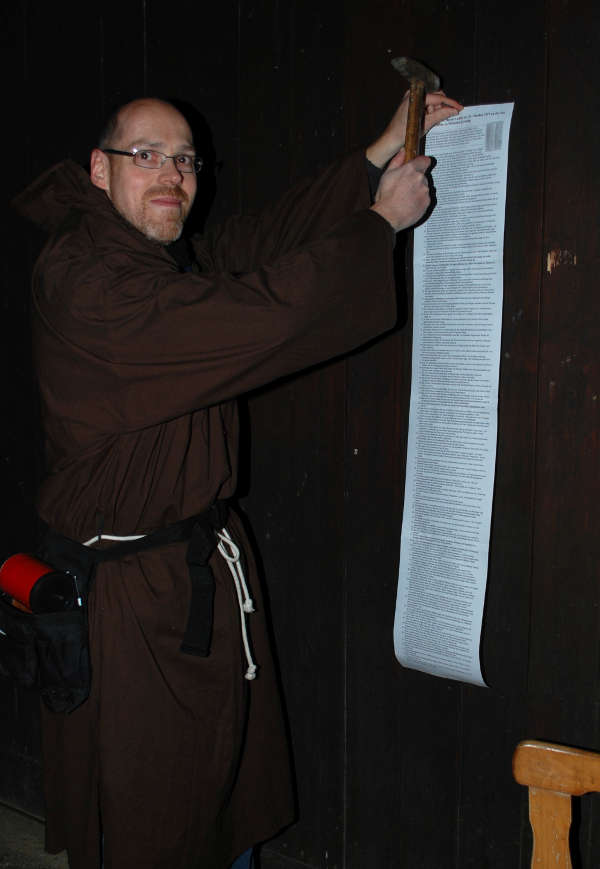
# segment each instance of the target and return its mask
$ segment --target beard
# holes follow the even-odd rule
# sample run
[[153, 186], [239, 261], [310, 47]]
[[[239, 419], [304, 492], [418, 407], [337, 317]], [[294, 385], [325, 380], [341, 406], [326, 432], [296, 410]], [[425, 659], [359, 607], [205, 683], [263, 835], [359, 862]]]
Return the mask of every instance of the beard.
[[[179, 188], [157, 186], [149, 189], [145, 194], [132, 224], [150, 240], [165, 245], [177, 240], [181, 235], [183, 227], [191, 206], [187, 193]], [[180, 203], [179, 208], [164, 209], [164, 214], [160, 214], [160, 209], [151, 204], [151, 200], [162, 196], [178, 199]]]

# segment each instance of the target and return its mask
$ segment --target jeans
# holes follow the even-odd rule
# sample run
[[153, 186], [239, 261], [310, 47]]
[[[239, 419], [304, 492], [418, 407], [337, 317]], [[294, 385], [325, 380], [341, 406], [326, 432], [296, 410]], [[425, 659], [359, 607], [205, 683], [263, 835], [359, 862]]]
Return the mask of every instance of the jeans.
[[250, 848], [236, 859], [232, 864], [231, 869], [252, 869], [252, 853], [253, 849]]

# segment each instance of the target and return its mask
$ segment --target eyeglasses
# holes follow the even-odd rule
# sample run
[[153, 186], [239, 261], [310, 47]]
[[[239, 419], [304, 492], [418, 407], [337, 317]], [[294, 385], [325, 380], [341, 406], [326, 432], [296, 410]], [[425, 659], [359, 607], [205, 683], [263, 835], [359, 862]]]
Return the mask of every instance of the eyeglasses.
[[109, 154], [129, 156], [133, 158], [133, 162], [136, 166], [147, 169], [159, 169], [163, 166], [167, 159], [172, 159], [177, 170], [183, 173], [199, 173], [203, 165], [203, 160], [187, 154], [166, 155], [158, 151], [147, 149], [136, 149], [129, 151], [106, 148], [102, 151]]

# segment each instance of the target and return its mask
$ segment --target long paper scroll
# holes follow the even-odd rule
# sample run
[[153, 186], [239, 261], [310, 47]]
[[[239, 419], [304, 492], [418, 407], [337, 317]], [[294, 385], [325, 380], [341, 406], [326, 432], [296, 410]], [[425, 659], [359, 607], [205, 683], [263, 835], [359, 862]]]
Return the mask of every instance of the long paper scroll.
[[509, 130], [513, 103], [470, 107], [429, 132], [426, 152], [438, 159], [433, 174], [438, 203], [429, 220], [414, 232], [414, 315], [411, 396], [404, 508], [394, 638], [396, 656], [402, 665], [436, 675], [483, 685], [479, 651], [486, 583], [497, 434], [497, 408], [503, 288], [503, 241]]

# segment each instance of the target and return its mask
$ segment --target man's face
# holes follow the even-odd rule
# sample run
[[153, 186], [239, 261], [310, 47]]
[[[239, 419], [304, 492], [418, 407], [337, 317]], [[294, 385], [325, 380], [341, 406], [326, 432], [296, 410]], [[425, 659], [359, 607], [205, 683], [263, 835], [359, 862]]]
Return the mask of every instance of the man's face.
[[[91, 180], [95, 185], [105, 190], [117, 210], [134, 226], [148, 238], [162, 244], [167, 244], [179, 238], [186, 218], [194, 201], [197, 185], [195, 173], [182, 173], [169, 158], [159, 170], [135, 166], [131, 157], [120, 155], [108, 155], [97, 149], [92, 153]], [[122, 108], [115, 135], [109, 147], [127, 151], [148, 148], [170, 155], [183, 154], [195, 155], [190, 128], [184, 118], [174, 107], [156, 100], [137, 100]]]

